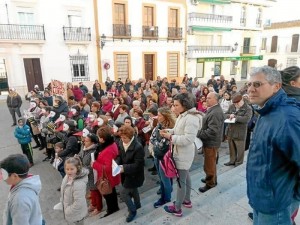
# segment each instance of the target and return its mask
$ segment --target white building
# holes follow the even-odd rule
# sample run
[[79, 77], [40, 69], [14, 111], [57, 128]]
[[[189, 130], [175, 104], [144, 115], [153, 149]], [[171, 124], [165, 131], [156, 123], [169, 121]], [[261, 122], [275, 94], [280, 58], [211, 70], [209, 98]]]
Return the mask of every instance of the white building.
[[287, 67], [294, 66], [299, 66], [300, 62], [299, 33], [300, 35], [300, 20], [295, 20], [297, 21], [292, 21], [273, 23], [266, 27], [263, 32], [261, 41], [261, 45], [260, 49], [262, 54], [264, 54], [264, 60], [262, 65], [268, 65], [276, 68], [282, 70]]
[[200, 78], [200, 81], [205, 82], [213, 75], [224, 75], [227, 80], [234, 78], [238, 81], [246, 79], [250, 68], [258, 64], [264, 58], [259, 49], [261, 38], [261, 33], [263, 29], [263, 24], [265, 20], [265, 8], [271, 6], [277, 1], [271, 0], [190, 0], [188, 4], [188, 17], [187, 60], [187, 73], [191, 76]]
[[[99, 35], [101, 36], [100, 45], [101, 49], [100, 54], [102, 79], [103, 83], [108, 75], [112, 80], [117, 80], [121, 78], [123, 82], [127, 77], [132, 80], [137, 80], [142, 77], [148, 80], [154, 80], [158, 76], [162, 77], [175, 78], [182, 77], [185, 72], [185, 65], [186, 5], [186, 0], [98, 0], [98, 15]], [[104, 69], [105, 63], [109, 64], [110, 69]]]
[[34, 85], [37, 84], [43, 89], [53, 78], [64, 82], [69, 82], [88, 81], [98, 79], [96, 56], [96, 43], [95, 36], [93, 0], [53, 0], [49, 1], [43, 0], [0, 0], [0, 72], [3, 78], [7, 73], [9, 87], [13, 87], [23, 94], [29, 90], [32, 90]]

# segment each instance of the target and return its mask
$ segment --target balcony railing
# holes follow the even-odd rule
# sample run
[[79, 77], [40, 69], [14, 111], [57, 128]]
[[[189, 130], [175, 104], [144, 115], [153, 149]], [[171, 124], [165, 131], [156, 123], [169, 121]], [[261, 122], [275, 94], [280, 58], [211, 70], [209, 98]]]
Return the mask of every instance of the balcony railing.
[[262, 20], [258, 19], [256, 19], [256, 27], [261, 27], [262, 25]]
[[255, 54], [256, 52], [256, 46], [241, 46], [240, 50], [241, 48], [241, 54]]
[[131, 38], [131, 25], [123, 24], [113, 24], [113, 34], [114, 38]]
[[178, 27], [168, 27], [168, 39], [175, 40], [181, 40], [182, 38], [182, 28]]
[[188, 51], [193, 52], [210, 52], [219, 53], [230, 52], [232, 48], [231, 46], [188, 46]]
[[91, 41], [91, 30], [90, 28], [76, 27], [63, 27], [63, 36], [65, 41]]
[[17, 40], [45, 40], [45, 36], [44, 25], [29, 25], [9, 24], [0, 24], [0, 39]]
[[246, 26], [246, 18], [240, 18], [240, 25], [242, 26]]
[[144, 26], [142, 27], [143, 35], [143, 39], [158, 39], [158, 27], [156, 26]]
[[208, 22], [216, 22], [227, 23], [232, 22], [232, 16], [218, 15], [214, 14], [196, 13], [189, 13], [189, 19], [192, 20], [204, 20]]

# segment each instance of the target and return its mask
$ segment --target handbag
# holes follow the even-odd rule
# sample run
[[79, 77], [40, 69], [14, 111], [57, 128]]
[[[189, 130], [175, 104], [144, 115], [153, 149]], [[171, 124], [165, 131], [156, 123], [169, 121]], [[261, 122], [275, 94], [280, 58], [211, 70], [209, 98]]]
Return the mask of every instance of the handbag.
[[97, 188], [102, 195], [107, 195], [112, 193], [112, 187], [109, 181], [105, 171], [105, 166], [103, 166], [102, 169], [102, 175], [99, 180], [98, 180], [96, 185], [97, 187]]
[[169, 148], [169, 149], [166, 153], [163, 158], [163, 160], [160, 160], [160, 165], [166, 176], [166, 177], [170, 178], [179, 177], [178, 171], [176, 167], [175, 161], [173, 157], [172, 143], [170, 143]]

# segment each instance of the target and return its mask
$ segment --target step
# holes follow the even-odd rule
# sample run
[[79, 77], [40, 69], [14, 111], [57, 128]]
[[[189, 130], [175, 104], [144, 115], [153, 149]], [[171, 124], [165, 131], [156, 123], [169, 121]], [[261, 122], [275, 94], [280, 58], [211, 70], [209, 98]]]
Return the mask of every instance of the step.
[[[183, 207], [184, 216], [180, 218], [167, 214], [162, 207], [154, 210], [153, 203], [160, 197], [156, 194], [157, 188], [152, 189], [142, 194], [141, 197], [142, 208], [138, 210], [137, 218], [132, 222], [135, 224], [201, 224], [232, 224], [237, 223], [241, 224], [237, 218], [232, 219], [232, 223], [227, 223], [230, 218], [228, 209], [235, 209], [247, 219], [248, 208], [240, 206], [237, 202], [246, 197], [245, 163], [238, 167], [224, 167], [222, 161], [228, 161], [228, 156], [227, 159], [221, 160], [218, 166], [218, 186], [204, 193], [199, 193], [198, 188], [203, 185], [201, 178], [205, 175], [202, 169], [196, 170], [191, 173], [192, 186], [197, 192], [192, 191], [191, 196], [193, 207], [192, 209], [186, 209]], [[85, 223], [94, 225], [107, 223], [115, 225], [126, 223], [125, 219], [128, 213], [127, 208], [124, 203], [120, 203], [120, 211], [109, 217], [94, 221], [93, 223]], [[175, 190], [172, 194], [173, 199], [175, 199], [176, 193], [176, 186]]]

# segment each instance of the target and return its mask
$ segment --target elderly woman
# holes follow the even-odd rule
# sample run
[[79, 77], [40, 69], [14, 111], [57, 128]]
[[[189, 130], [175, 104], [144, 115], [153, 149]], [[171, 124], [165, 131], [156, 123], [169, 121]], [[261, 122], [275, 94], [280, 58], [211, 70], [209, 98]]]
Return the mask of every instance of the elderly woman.
[[182, 216], [182, 206], [189, 208], [193, 207], [190, 199], [191, 191], [191, 181], [189, 171], [193, 161], [195, 152], [195, 147], [194, 143], [198, 131], [201, 127], [202, 122], [202, 118], [201, 113], [196, 110], [195, 105], [195, 98], [191, 94], [187, 93], [180, 93], [174, 97], [174, 106], [173, 111], [178, 117], [174, 128], [169, 130], [164, 128], [160, 133], [161, 137], [170, 140], [173, 145], [173, 155], [177, 168], [179, 175], [179, 180], [180, 184], [178, 184], [177, 189], [177, 194], [176, 201], [171, 205], [164, 207], [165, 211], [173, 215], [180, 217]]

